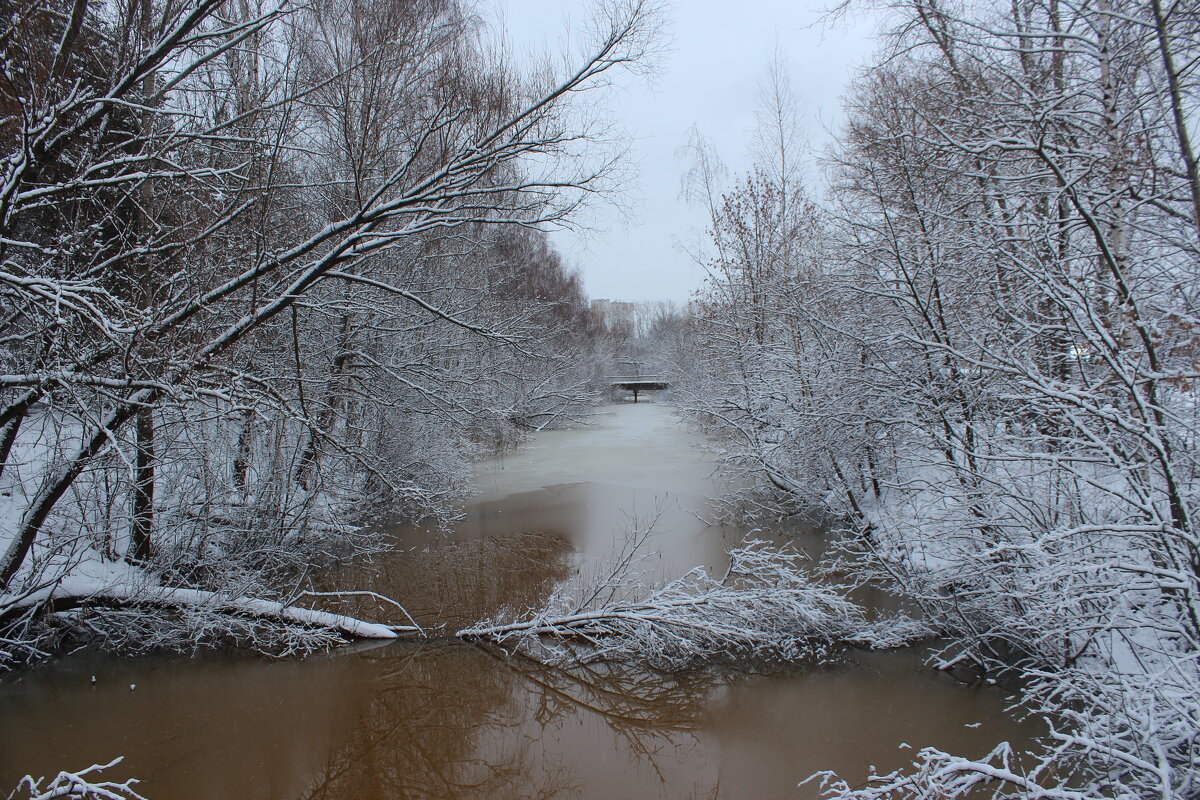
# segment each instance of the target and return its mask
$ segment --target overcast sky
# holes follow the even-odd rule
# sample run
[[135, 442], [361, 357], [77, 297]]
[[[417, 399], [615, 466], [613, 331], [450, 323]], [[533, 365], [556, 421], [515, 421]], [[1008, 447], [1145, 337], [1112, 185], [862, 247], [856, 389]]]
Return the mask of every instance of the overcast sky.
[[[625, 88], [616, 107], [620, 123], [632, 138], [632, 166], [637, 177], [623, 199], [634, 208], [634, 221], [627, 225], [618, 213], [601, 207], [584, 221], [596, 231], [582, 236], [567, 231], [552, 236], [570, 263], [581, 269], [588, 294], [594, 299], [684, 301], [700, 283], [704, 273], [676, 244], [693, 239], [704, 226], [703, 214], [679, 200], [679, 183], [687, 165], [678, 152], [693, 125], [713, 140], [723, 160], [734, 172], [747, 169], [758, 85], [777, 41], [794, 89], [804, 107], [807, 132], [814, 149], [820, 149], [840, 120], [840, 101], [847, 81], [873, 50], [874, 21], [861, 17], [824, 25], [821, 14], [831, 0], [676, 0], [670, 13], [668, 37], [671, 43], [652, 86], [640, 80]], [[580, 0], [492, 0], [497, 15], [505, 19], [513, 45], [520, 51], [561, 43], [572, 20], [583, 21], [588, 5]]]

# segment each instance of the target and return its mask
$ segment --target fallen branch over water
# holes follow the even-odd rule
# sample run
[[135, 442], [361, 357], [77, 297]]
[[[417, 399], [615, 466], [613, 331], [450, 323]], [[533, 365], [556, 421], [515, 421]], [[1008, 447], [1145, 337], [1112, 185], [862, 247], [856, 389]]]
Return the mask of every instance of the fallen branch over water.
[[659, 670], [674, 671], [712, 662], [822, 663], [829, 660], [843, 642], [872, 646], [878, 625], [869, 624], [861, 607], [841, 596], [842, 588], [816, 584], [804, 566], [804, 555], [759, 541], [751, 541], [729, 553], [730, 566], [724, 577], [717, 580], [700, 567], [636, 600], [593, 602], [604, 591], [592, 591], [585, 603], [573, 603], [560, 591], [543, 608], [525, 619], [489, 622], [457, 632], [459, 638], [522, 646], [552, 661], [583, 663], [605, 660], [639, 661]]

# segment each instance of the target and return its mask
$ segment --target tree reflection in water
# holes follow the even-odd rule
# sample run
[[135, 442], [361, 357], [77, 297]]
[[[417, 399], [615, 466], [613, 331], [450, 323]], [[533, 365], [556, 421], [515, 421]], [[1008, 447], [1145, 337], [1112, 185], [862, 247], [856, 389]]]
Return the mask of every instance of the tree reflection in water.
[[[450, 640], [402, 644], [365, 651], [357, 656], [370, 661], [377, 686], [349, 741], [335, 750], [304, 796], [305, 800], [377, 797], [474, 798], [544, 798], [577, 796], [584, 785], [570, 759], [572, 749], [554, 746], [552, 739], [574, 735], [568, 723], [609, 728], [624, 753], [615, 754], [622, 762], [634, 762], [664, 782], [668, 779], [658, 763], [661, 753], [693, 745], [692, 728], [714, 679], [711, 675], [669, 676], [609, 664], [562, 670], [496, 647], [470, 645]], [[564, 538], [545, 533], [524, 533], [447, 543], [392, 559], [372, 580], [372, 589], [400, 600], [422, 625], [467, 623], [495, 613], [500, 609], [537, 607], [573, 571], [571, 546]]]
[[368, 652], [363, 657], [379, 661], [376, 695], [348, 744], [336, 751], [304, 799], [385, 797], [469, 798], [566, 797], [581, 791], [581, 785], [570, 765], [549, 759], [542, 739], [553, 737], [571, 718], [601, 719], [623, 746], [621, 760], [636, 762], [668, 781], [657, 762], [661, 753], [691, 741], [693, 727], [715, 678], [711, 675], [665, 676], [608, 665], [567, 670], [550, 667], [525, 656], [487, 647], [444, 642], [410, 647], [401, 655], [393, 647]]
[[[394, 554], [379, 565], [343, 571], [333, 577], [331, 583], [341, 586], [366, 586], [379, 593], [398, 600], [422, 626], [446, 630], [474, 622], [504, 608], [524, 609], [542, 604], [557, 584], [572, 574], [574, 549], [566, 538], [552, 533], [533, 531], [447, 542]], [[373, 618], [394, 616], [394, 609], [376, 610], [369, 599], [348, 596], [345, 602], [329, 609]]]
[[668, 778], [659, 767], [658, 758], [666, 749], [678, 750], [681, 744], [696, 745], [695, 726], [703, 712], [705, 699], [722, 678], [717, 672], [709, 670], [678, 674], [659, 674], [625, 664], [603, 663], [575, 666], [568, 669], [548, 665], [525, 655], [485, 646], [485, 651], [520, 677], [538, 703], [535, 719], [544, 727], [549, 728], [556, 719], [578, 714], [602, 720], [633, 760], [652, 769], [664, 784]]

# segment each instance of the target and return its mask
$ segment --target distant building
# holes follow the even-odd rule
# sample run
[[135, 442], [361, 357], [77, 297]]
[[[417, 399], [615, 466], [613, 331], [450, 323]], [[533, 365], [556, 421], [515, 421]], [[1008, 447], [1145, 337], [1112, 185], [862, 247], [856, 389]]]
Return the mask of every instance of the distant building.
[[638, 318], [638, 307], [637, 303], [616, 301], [604, 299], [596, 299], [591, 302], [591, 310], [608, 329], [623, 328], [630, 331], [636, 330]]

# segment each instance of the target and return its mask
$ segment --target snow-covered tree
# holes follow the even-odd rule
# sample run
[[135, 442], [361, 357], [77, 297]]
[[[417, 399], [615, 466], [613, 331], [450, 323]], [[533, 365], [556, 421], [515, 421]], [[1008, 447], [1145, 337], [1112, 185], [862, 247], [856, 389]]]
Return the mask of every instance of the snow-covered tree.
[[44, 624], [33, 595], [70, 606], [63, 578], [87, 572], [74, 590], [100, 590], [117, 603], [117, 586], [153, 585], [283, 598], [331, 556], [380, 546], [365, 524], [378, 514], [448, 515], [472, 453], [510, 438], [515, 425], [542, 426], [577, 413], [589, 400], [585, 377], [589, 319], [578, 288], [540, 231], [568, 219], [587, 197], [607, 188], [615, 156], [603, 122], [579, 101], [582, 93], [607, 85], [614, 70], [640, 69], [654, 43], [658, 8], [640, 0], [600, 4], [577, 63], [523, 75], [490, 41], [468, 4], [449, 0], [295, 3], [243, 0], [95, 4], [29, 1], [6, 4], [0, 88], [0, 136], [7, 146], [0, 191], [0, 308], [5, 318], [0, 345], [0, 453], [6, 497], [0, 549], [0, 660], [33, 655]]
[[842, 138], [830, 157], [830, 202], [819, 218], [822, 244], [805, 262], [779, 267], [781, 191], [760, 174], [747, 179], [714, 208], [712, 263], [696, 353], [727, 386], [698, 392], [697, 410], [725, 434], [729, 454], [788, 496], [821, 501], [848, 521], [844, 548], [860, 569], [899, 583], [954, 639], [941, 661], [1024, 675], [1031, 701], [1056, 719], [1048, 750], [1019, 769], [1006, 751], [979, 762], [926, 750], [915, 773], [886, 776], [858, 790], [839, 784], [835, 793], [845, 797], [964, 796], [985, 782], [1012, 796], [1193, 796], [1200, 784], [1200, 550], [1197, 532], [1196, 286], [1200, 286], [1200, 233], [1193, 138], [1197, 9], [1190, 3], [914, 2], [895, 3], [897, 25], [880, 60], [853, 87]]

